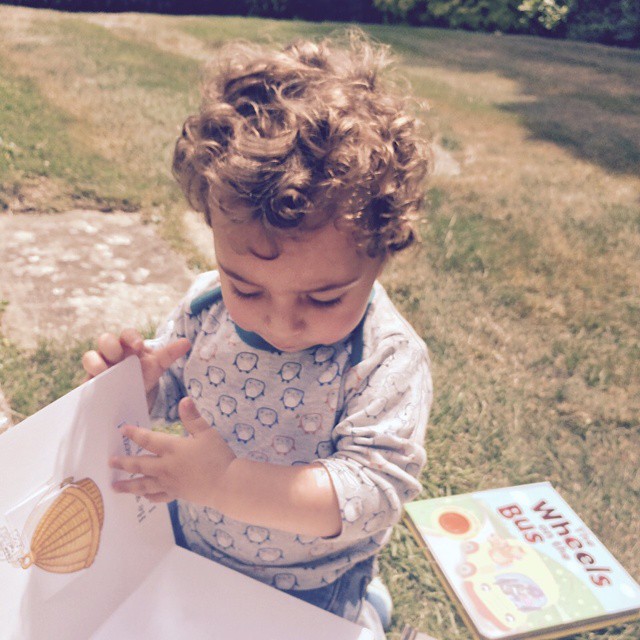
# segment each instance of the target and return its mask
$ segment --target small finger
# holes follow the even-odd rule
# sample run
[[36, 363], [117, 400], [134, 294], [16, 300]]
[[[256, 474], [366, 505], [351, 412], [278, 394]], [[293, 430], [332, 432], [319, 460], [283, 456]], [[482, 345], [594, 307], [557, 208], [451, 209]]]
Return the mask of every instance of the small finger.
[[128, 493], [142, 496], [147, 495], [151, 495], [162, 492], [162, 489], [154, 478], [142, 477], [126, 480], [121, 480], [113, 482], [112, 485], [113, 490], [119, 493]]
[[163, 492], [151, 494], [145, 494], [145, 498], [149, 501], [153, 503], [166, 503], [171, 501], [175, 498], [170, 497], [167, 493]]
[[140, 455], [136, 456], [115, 456], [109, 459], [109, 467], [120, 470], [135, 475], [143, 475], [151, 477], [155, 477], [160, 471], [161, 459], [154, 455]]
[[147, 451], [157, 456], [161, 455], [169, 450], [174, 440], [177, 436], [162, 433], [154, 432], [149, 429], [133, 426], [135, 425], [124, 425], [121, 429], [121, 434]]
[[83, 368], [90, 378], [94, 377], [107, 370], [109, 366], [98, 352], [94, 350], [91, 350], [84, 353], [81, 360]]
[[180, 419], [183, 425], [189, 434], [194, 435], [200, 432], [208, 430], [210, 428], [210, 424], [200, 415], [193, 399], [189, 397], [185, 397], [179, 402], [178, 410]]
[[140, 356], [144, 350], [144, 341], [138, 330], [131, 328], [125, 328], [120, 335], [120, 342], [127, 356], [133, 354]]
[[180, 338], [155, 351], [155, 354], [159, 363], [164, 370], [168, 369], [177, 359], [185, 355], [191, 347], [191, 344], [187, 338]]
[[110, 333], [103, 333], [98, 339], [97, 343], [99, 351], [105, 360], [110, 364], [115, 364], [121, 361], [124, 356], [124, 350], [118, 338], [114, 335]]

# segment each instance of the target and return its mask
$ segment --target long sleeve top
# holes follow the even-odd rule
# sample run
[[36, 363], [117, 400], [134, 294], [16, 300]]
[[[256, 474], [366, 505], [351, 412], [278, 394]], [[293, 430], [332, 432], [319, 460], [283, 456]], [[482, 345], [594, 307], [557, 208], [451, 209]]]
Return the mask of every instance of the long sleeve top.
[[179, 400], [187, 394], [193, 398], [201, 415], [221, 434], [236, 456], [279, 465], [321, 463], [329, 473], [338, 498], [342, 522], [341, 534], [330, 538], [304, 536], [234, 520], [213, 509], [179, 501], [179, 522], [190, 549], [281, 589], [313, 589], [332, 582], [349, 568], [376, 553], [389, 539], [392, 526], [401, 518], [403, 505], [420, 492], [419, 476], [426, 462], [424, 439], [432, 397], [432, 382], [427, 347], [393, 305], [380, 283], [375, 283], [365, 315], [352, 333], [338, 343], [313, 347], [297, 353], [279, 352], [256, 334], [244, 331], [230, 318], [220, 292], [218, 273], [214, 271], [201, 275], [157, 335], [160, 343], [186, 336], [193, 346], [187, 355], [175, 362], [162, 378], [152, 417], [175, 422]]

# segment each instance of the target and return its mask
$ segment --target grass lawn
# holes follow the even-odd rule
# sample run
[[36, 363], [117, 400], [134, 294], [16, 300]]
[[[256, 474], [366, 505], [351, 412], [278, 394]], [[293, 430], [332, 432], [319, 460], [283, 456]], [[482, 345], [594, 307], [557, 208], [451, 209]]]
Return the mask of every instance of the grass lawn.
[[[431, 136], [459, 163], [460, 174], [432, 176], [419, 248], [394, 262], [382, 279], [393, 299], [431, 348], [436, 397], [426, 442], [430, 462], [423, 476], [424, 497], [549, 479], [638, 581], [640, 577], [640, 218], [640, 52], [582, 43], [378, 25], [367, 30], [397, 52], [400, 71], [430, 108], [422, 115]], [[68, 14], [0, 6], [0, 209], [55, 212], [79, 206], [139, 211], [141, 223], [150, 223], [197, 267], [203, 267], [180, 228], [185, 205], [169, 171], [172, 146], [186, 114], [198, 104], [198, 80], [202, 64], [229, 38], [276, 42], [331, 33], [341, 25], [231, 18], [140, 15]], [[395, 599], [393, 639], [407, 622], [443, 640], [471, 638], [405, 526], [399, 524], [382, 558], [382, 571]], [[65, 392], [81, 379], [79, 357], [87, 343], [44, 343], [34, 352], [24, 352], [0, 334], [0, 382], [14, 410], [25, 417]], [[640, 624], [631, 623], [574, 637], [638, 639]]]

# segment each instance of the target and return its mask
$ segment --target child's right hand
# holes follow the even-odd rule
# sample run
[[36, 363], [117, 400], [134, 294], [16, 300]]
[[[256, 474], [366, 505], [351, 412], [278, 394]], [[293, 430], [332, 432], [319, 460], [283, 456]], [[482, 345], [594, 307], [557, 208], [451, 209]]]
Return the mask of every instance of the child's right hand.
[[136, 355], [140, 360], [142, 369], [143, 379], [149, 405], [152, 406], [156, 396], [159, 379], [174, 361], [186, 354], [192, 345], [186, 338], [179, 339], [157, 349], [153, 349], [145, 345], [143, 337], [134, 329], [124, 329], [119, 338], [112, 333], [105, 333], [100, 336], [97, 342], [97, 350], [91, 350], [84, 353], [82, 357], [82, 364], [89, 380], [131, 355]]

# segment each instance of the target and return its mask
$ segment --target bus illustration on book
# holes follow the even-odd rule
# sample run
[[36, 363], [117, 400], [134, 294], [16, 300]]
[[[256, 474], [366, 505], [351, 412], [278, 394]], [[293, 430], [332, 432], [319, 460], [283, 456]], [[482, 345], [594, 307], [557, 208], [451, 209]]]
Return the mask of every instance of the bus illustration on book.
[[556, 604], [558, 600], [558, 588], [553, 576], [536, 551], [508, 539], [493, 534], [484, 542], [480, 543], [469, 541], [462, 543], [462, 551], [465, 555], [465, 561], [457, 566], [456, 570], [463, 579], [462, 585], [470, 601], [475, 607], [478, 613], [497, 628], [504, 631], [514, 630], [522, 627], [525, 623], [527, 614]]

